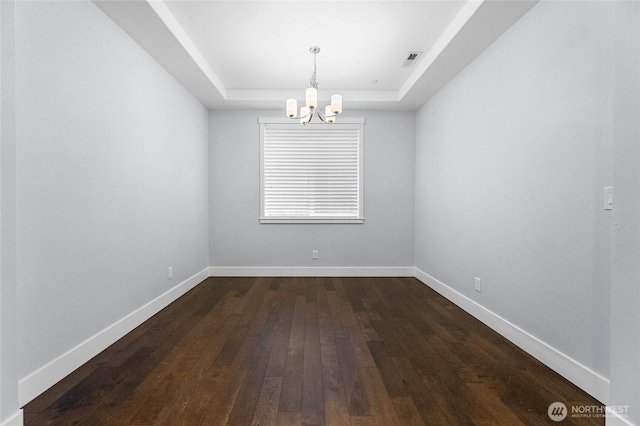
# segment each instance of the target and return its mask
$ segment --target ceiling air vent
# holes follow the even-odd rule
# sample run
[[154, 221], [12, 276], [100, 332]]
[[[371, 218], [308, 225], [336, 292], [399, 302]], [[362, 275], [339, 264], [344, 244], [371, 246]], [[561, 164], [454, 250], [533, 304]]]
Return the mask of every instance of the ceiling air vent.
[[407, 54], [403, 60], [401, 64], [401, 67], [411, 67], [416, 63], [418, 59], [422, 54], [422, 52], [412, 51]]

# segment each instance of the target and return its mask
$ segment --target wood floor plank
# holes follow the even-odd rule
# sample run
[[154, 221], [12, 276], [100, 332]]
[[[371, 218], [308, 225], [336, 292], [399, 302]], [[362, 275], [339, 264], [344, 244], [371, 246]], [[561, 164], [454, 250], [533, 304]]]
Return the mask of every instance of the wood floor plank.
[[[384, 336], [384, 341], [388, 343], [387, 347], [397, 344], [401, 349], [404, 356], [411, 362], [416, 373], [420, 375], [427, 375], [435, 373], [434, 369], [436, 365], [427, 361], [423, 353], [418, 350], [413, 339], [408, 335], [403, 327], [402, 321], [398, 319], [398, 315], [394, 316], [388, 308], [388, 304], [379, 299], [380, 293], [375, 286], [370, 290], [372, 299], [377, 301], [376, 305], [377, 312], [382, 318], [385, 330], [381, 330], [380, 335]], [[380, 324], [376, 321], [371, 321], [375, 328]]]
[[247, 372], [246, 368], [241, 369], [228, 367], [225, 372], [225, 376], [221, 383], [219, 388], [211, 402], [203, 419], [203, 424], [226, 424], [241, 386], [245, 379]]
[[[355, 314], [355, 310], [362, 311], [364, 307], [355, 293], [352, 286], [346, 286], [352, 297], [350, 300], [344, 285], [339, 280], [336, 289], [339, 296], [339, 305], [342, 312], [342, 317], [344, 321], [352, 343], [353, 351], [359, 367], [375, 367], [375, 363], [368, 348], [366, 339], [358, 322]], [[359, 303], [355, 309], [351, 303]]]
[[405, 396], [407, 397], [392, 397], [391, 399], [400, 422], [400, 424], [410, 426], [426, 426], [418, 411], [411, 397]]
[[515, 426], [524, 424], [520, 418], [508, 407], [504, 403], [501, 399], [496, 396], [484, 383], [467, 383], [466, 385], [471, 391], [475, 398], [489, 410], [496, 421], [503, 422]]
[[267, 357], [252, 357], [248, 372], [241, 384], [238, 394], [229, 415], [228, 425], [247, 425], [251, 423], [254, 417], [264, 379], [264, 374], [268, 359]]
[[335, 345], [328, 345], [322, 346], [322, 344], [320, 349], [321, 353], [321, 361], [323, 381], [325, 389], [343, 388], [343, 384], [337, 350]]
[[372, 326], [371, 321], [367, 312], [363, 311], [355, 312], [356, 318], [361, 329], [361, 331], [366, 342], [377, 341], [381, 341], [381, 338], [377, 334], [374, 327]]
[[253, 418], [251, 424], [263, 426], [264, 425], [276, 425], [278, 417], [278, 412], [281, 389], [282, 389], [282, 377], [265, 377], [261, 388]]
[[295, 347], [288, 350], [283, 381], [279, 411], [282, 412], [288, 411], [301, 412], [302, 408], [302, 388], [303, 376], [304, 354], [304, 348]]
[[288, 346], [289, 349], [298, 348], [303, 348], [304, 346], [305, 315], [306, 303], [306, 295], [302, 294], [303, 295], [298, 294], [296, 297], [292, 320]]
[[[235, 401], [229, 414], [228, 425], [246, 425], [252, 422], [260, 394], [265, 375], [270, 353], [273, 333], [276, 327], [278, 316], [274, 307], [279, 306], [280, 302], [276, 292], [271, 289], [271, 279], [266, 279], [256, 284], [263, 287], [261, 296], [256, 298], [255, 304], [247, 307], [248, 311], [256, 311], [247, 328], [246, 340], [251, 341], [255, 338], [255, 344], [251, 343], [249, 347], [254, 346], [248, 350], [247, 360], [249, 361], [247, 374], [242, 382]], [[237, 364], [238, 368], [247, 368], [247, 364], [244, 362]]]
[[324, 395], [325, 404], [326, 426], [341, 426], [350, 424], [350, 419], [343, 388], [324, 388]]
[[[239, 346], [237, 338], [230, 338], [238, 348], [234, 350], [235, 355], [232, 360], [224, 380], [204, 419], [204, 424], [213, 424], [227, 421], [236, 405], [236, 399], [241, 390], [245, 388], [247, 379], [251, 383], [263, 380], [254, 378], [265, 375], [261, 365], [257, 366], [249, 361], [254, 360], [253, 353], [259, 341], [259, 336], [249, 336], [247, 333], [258, 312], [259, 307], [269, 287], [262, 285], [254, 285], [245, 294], [245, 298], [235, 311], [242, 314], [236, 328], [237, 335], [242, 336]], [[241, 399], [237, 403], [251, 405], [254, 401]], [[217, 365], [228, 365], [225, 363], [219, 363], [220, 355], [216, 360]], [[264, 359], [264, 368], [266, 368], [266, 359]], [[225, 352], [223, 348], [221, 355]], [[252, 392], [248, 393], [253, 396]]]
[[206, 374], [201, 375], [194, 386], [190, 388], [183, 388], [175, 395], [174, 403], [166, 404], [164, 409], [161, 411], [156, 420], [156, 424], [183, 424], [187, 425], [202, 424], [213, 399], [221, 387], [223, 380], [227, 375], [225, 374], [228, 367], [213, 366], [213, 364]]
[[404, 385], [402, 377], [397, 370], [395, 365], [391, 357], [388, 353], [383, 343], [373, 341], [368, 343], [377, 367], [381, 375], [388, 393], [390, 397], [398, 397], [407, 395], [406, 389]]
[[[117, 368], [109, 369], [111, 371], [110, 380], [103, 380], [101, 388], [92, 390], [89, 396], [91, 404], [86, 406], [85, 415], [79, 410], [73, 410], [74, 414], [67, 421], [74, 423], [78, 421], [89, 424], [99, 424], [104, 422], [105, 408], [113, 405], [120, 406], [130, 399], [139, 383], [145, 380], [169, 350], [168, 346], [164, 345], [155, 351], [151, 348], [142, 348], [131, 356], [127, 361]], [[80, 416], [80, 420], [75, 420], [76, 415]]]
[[371, 416], [370, 406], [359, 369], [357, 361], [355, 357], [351, 341], [348, 337], [336, 338], [336, 344], [343, 383], [348, 410], [351, 416]]
[[281, 301], [278, 322], [276, 326], [275, 335], [265, 375], [272, 377], [283, 377], [284, 375], [286, 361], [294, 311], [296, 299], [295, 287], [292, 282], [278, 279]]
[[352, 426], [374, 426], [376, 425], [375, 418], [372, 416], [351, 416], [350, 418], [350, 422]]
[[343, 317], [342, 311], [340, 305], [338, 293], [335, 289], [339, 282], [337, 278], [334, 278], [332, 282], [334, 289], [333, 291], [327, 291], [327, 300], [330, 312], [331, 319], [331, 323], [333, 328], [333, 332], [334, 338], [343, 337], [349, 336], [345, 319]]
[[[472, 412], [475, 402], [470, 405], [467, 401], [471, 395], [465, 383], [459, 382], [459, 386], [454, 385], [450, 378], [442, 378], [438, 376], [426, 376], [421, 379], [428, 392], [440, 408], [449, 423], [454, 425], [459, 424], [472, 424], [476, 422], [494, 421], [487, 411], [477, 407], [476, 412]], [[457, 387], [458, 391], [452, 391], [449, 387]]]
[[[303, 370], [303, 378], [302, 419], [303, 423], [309, 425], [321, 425], [325, 424], [323, 381], [321, 357], [321, 351], [317, 318], [315, 314], [315, 308], [311, 308], [308, 303], [307, 308], [308, 321], [305, 328], [305, 340]], [[309, 303], [315, 305], [315, 301]]]
[[450, 424], [446, 415], [438, 404], [434, 397], [424, 385], [420, 379], [420, 377], [411, 366], [411, 369], [404, 370], [404, 369], [399, 370], [407, 389], [408, 394], [414, 402], [415, 406], [423, 420], [428, 425], [436, 424], [441, 425]]
[[278, 413], [277, 426], [298, 426], [302, 424], [301, 419], [301, 412], [281, 412]]
[[[568, 406], [603, 405], [414, 278], [294, 277], [217, 277], [206, 280], [24, 407], [25, 425], [144, 425], [300, 425], [304, 424], [401, 426], [408, 425], [534, 425], [550, 423], [546, 410], [551, 402], [562, 401]], [[566, 424], [603, 426], [604, 418], [566, 418]]]
[[[162, 362], [154, 371], [150, 378], [142, 382], [136, 387], [134, 395], [126, 401], [118, 416], [108, 419], [116, 424], [128, 421], [135, 423], [151, 423], [168, 404], [186, 408], [185, 404], [180, 404], [178, 401], [188, 399], [199, 382], [204, 371], [210, 371], [214, 361], [224, 346], [229, 337], [229, 333], [216, 333], [231, 313], [233, 305], [222, 305], [214, 317], [217, 321], [201, 321]], [[170, 401], [163, 400], [162, 395], [169, 394], [174, 394]], [[135, 414], [129, 413], [127, 409], [134, 409], [140, 405]], [[172, 415], [180, 416], [180, 410], [173, 410]], [[173, 388], [171, 392], [165, 391], [165, 387]], [[213, 337], [207, 338], [210, 333], [214, 333]], [[137, 402], [137, 398], [142, 398], [141, 402]]]
[[401, 424], [392, 402], [386, 389], [383, 381], [377, 368], [360, 368], [360, 372], [362, 377], [364, 386], [371, 404], [373, 414], [376, 419], [376, 423], [384, 425], [388, 425]]
[[316, 286], [317, 296], [316, 294], [318, 314], [318, 323], [321, 346], [335, 346], [335, 343], [333, 329], [333, 325], [326, 287], [324, 283], [326, 279]]

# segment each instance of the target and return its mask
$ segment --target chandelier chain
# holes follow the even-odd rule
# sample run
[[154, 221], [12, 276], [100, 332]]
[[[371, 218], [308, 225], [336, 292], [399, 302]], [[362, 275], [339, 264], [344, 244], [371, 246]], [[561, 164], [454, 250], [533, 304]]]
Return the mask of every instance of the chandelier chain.
[[313, 70], [311, 74], [310, 82], [310, 86], [316, 88], [317, 90], [318, 86], [317, 79], [316, 80], [317, 72], [317, 66], [316, 64], [317, 52], [313, 51], [315, 52], [311, 52], [314, 54], [314, 63]]

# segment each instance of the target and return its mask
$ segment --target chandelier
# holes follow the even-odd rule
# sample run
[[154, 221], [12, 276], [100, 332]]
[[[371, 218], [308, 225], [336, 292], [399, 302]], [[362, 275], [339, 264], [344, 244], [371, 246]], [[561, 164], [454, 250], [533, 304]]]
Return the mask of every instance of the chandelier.
[[306, 106], [301, 107], [298, 117], [296, 116], [297, 110], [297, 101], [294, 99], [287, 99], [286, 104], [286, 110], [287, 116], [291, 119], [297, 119], [304, 125], [310, 122], [313, 118], [314, 114], [318, 116], [321, 121], [328, 123], [333, 123], [338, 115], [342, 112], [342, 96], [338, 94], [331, 95], [331, 104], [326, 106], [323, 114], [318, 107], [318, 84], [316, 78], [316, 57], [320, 50], [319, 46], [312, 46], [309, 50], [314, 56], [313, 71], [310, 80], [310, 87], [306, 89], [305, 102]]

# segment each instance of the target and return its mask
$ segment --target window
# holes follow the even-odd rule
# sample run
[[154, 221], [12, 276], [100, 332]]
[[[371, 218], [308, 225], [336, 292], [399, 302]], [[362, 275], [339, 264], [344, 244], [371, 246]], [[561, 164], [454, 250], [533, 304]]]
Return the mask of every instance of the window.
[[340, 123], [328, 124], [309, 124], [302, 126], [296, 121], [283, 122], [279, 119], [268, 119], [260, 118], [261, 160], [261, 206], [260, 223], [363, 223], [363, 119], [353, 120], [342, 119]]

